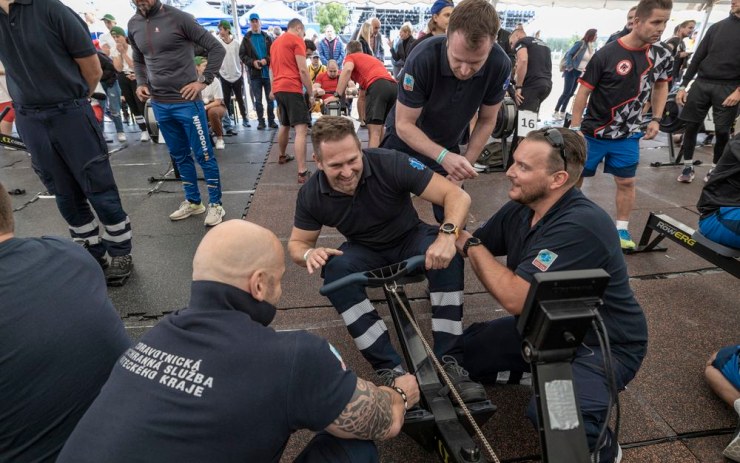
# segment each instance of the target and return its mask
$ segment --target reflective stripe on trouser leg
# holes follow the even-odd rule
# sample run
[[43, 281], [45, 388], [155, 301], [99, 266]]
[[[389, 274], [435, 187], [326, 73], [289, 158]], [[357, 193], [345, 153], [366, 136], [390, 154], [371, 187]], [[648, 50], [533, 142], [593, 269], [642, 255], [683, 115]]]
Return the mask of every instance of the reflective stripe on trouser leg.
[[432, 328], [434, 343], [434, 353], [440, 358], [444, 355], [452, 355], [458, 359], [458, 361], [462, 361], [462, 340], [463, 326], [462, 322], [463, 302], [463, 291], [452, 291], [450, 292], [434, 292], [430, 293], [430, 297], [432, 308]]
[[130, 253], [131, 247], [132, 232], [129, 217], [126, 216], [125, 220], [116, 224], [110, 225], [104, 224], [104, 232], [102, 238], [103, 243], [105, 244], [109, 254], [113, 256], [125, 255]]
[[453, 355], [462, 365], [463, 359], [462, 321], [463, 317], [463, 269], [464, 263], [458, 254], [446, 269], [429, 271], [427, 273], [429, 284], [432, 315], [432, 324], [434, 344], [434, 353], [440, 358], [445, 355]]
[[194, 102], [193, 111], [190, 117], [191, 124], [185, 128], [189, 134], [190, 145], [197, 161], [200, 165], [203, 171], [208, 190], [210, 204], [220, 204], [222, 192], [221, 189], [219, 168], [215, 157], [214, 156], [213, 148], [208, 130], [207, 115], [202, 101]]
[[184, 124], [192, 125], [188, 114], [193, 113], [191, 103], [169, 104], [152, 101], [151, 105], [158, 123], [159, 129], [163, 135], [170, 154], [179, 171], [186, 199], [197, 204], [201, 203], [201, 198], [197, 182], [197, 173], [191, 151], [189, 136]]
[[392, 346], [386, 325], [366, 296], [360, 302], [345, 309], [340, 309], [338, 304], [342, 301], [341, 290], [334, 293], [330, 299], [337, 310], [342, 317], [349, 332], [358, 348], [374, 369], [387, 368], [392, 368], [400, 364], [400, 358]]
[[74, 241], [80, 243], [85, 243], [87, 247], [96, 245], [100, 242], [98, 222], [94, 219], [92, 221], [84, 225], [76, 227], [69, 226], [70, 234]]

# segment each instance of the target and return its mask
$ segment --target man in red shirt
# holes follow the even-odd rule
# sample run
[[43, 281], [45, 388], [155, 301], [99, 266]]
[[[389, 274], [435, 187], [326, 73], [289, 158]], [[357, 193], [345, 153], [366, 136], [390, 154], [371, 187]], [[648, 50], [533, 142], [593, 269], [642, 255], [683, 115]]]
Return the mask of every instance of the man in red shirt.
[[396, 101], [397, 95], [397, 83], [384, 66], [382, 62], [372, 56], [362, 53], [362, 48], [360, 42], [351, 40], [347, 46], [347, 53], [337, 87], [337, 92], [340, 96], [345, 92], [349, 79], [354, 80], [360, 87], [366, 91], [365, 120], [369, 133], [368, 148], [375, 148], [379, 146], [383, 133], [383, 125], [388, 114]]
[[307, 108], [304, 96], [304, 89], [312, 95], [312, 86], [306, 63], [305, 29], [303, 23], [298, 19], [293, 19], [288, 24], [287, 31], [274, 41], [270, 50], [271, 54], [271, 65], [273, 73], [273, 81], [272, 90], [278, 105], [280, 125], [278, 133], [278, 144], [280, 152], [279, 163], [283, 164], [295, 158], [286, 152], [291, 127], [295, 128], [295, 157], [298, 163], [298, 183], [303, 184], [311, 174], [306, 167], [306, 139], [309, 116], [308, 110], [313, 104], [313, 96], [309, 97], [309, 104]]
[[320, 97], [324, 103], [335, 99], [334, 94], [336, 91], [339, 80], [339, 72], [337, 62], [334, 60], [329, 60], [327, 66], [327, 70], [319, 74], [316, 78], [313, 88], [315, 96]]

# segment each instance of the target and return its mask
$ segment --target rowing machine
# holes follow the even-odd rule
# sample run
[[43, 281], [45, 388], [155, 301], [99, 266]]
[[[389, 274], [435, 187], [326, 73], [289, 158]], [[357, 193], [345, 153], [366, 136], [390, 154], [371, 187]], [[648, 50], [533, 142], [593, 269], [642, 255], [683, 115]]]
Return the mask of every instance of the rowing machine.
[[[420, 391], [420, 406], [406, 412], [403, 431], [429, 452], [436, 452], [442, 462], [480, 462], [484, 460], [478, 447], [471, 437], [471, 433], [478, 436], [492, 460], [498, 463], [498, 459], [478, 427], [488, 421], [497, 408], [487, 400], [465, 405], [423, 337], [409, 308], [409, 303], [404, 288], [405, 284], [424, 281], [425, 277], [422, 273], [426, 256], [420, 255], [392, 265], [371, 271], [353, 273], [322, 287], [319, 294], [326, 295], [349, 284], [361, 284], [367, 287], [382, 287], [384, 291], [408, 369], [417, 379]], [[455, 406], [446, 393], [448, 387], [459, 405]]]
[[[657, 245], [666, 237], [683, 247], [740, 279], [740, 251], [723, 246], [710, 240], [694, 229], [665, 214], [658, 214], [651, 212], [637, 247], [632, 253], [659, 251], [666, 251], [666, 247]], [[653, 239], [653, 232], [658, 233]]]

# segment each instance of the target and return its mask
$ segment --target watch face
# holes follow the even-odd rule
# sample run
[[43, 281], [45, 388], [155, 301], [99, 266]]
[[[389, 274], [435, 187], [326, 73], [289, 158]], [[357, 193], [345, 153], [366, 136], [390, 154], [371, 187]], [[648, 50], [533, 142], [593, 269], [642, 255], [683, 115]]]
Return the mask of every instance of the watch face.
[[450, 223], [443, 223], [440, 229], [445, 233], [449, 233], [450, 234], [454, 233], [457, 227], [454, 224]]

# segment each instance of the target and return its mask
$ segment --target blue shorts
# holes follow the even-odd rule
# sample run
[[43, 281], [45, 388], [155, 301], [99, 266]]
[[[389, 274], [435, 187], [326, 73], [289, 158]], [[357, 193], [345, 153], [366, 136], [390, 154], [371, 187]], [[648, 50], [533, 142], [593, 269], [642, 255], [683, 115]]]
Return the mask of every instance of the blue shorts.
[[643, 134], [633, 134], [629, 138], [621, 139], [604, 139], [585, 136], [587, 147], [587, 156], [582, 175], [584, 177], [590, 177], [595, 175], [598, 166], [604, 159], [604, 165], [603, 172], [622, 178], [631, 178], [635, 177], [640, 154], [639, 145], [639, 140]]
[[725, 347], [719, 350], [713, 363], [712, 366], [721, 372], [726, 379], [738, 390], [740, 390], [740, 363], [738, 355], [740, 354], [740, 345], [734, 345]]
[[740, 207], [720, 207], [716, 212], [707, 217], [700, 219], [699, 224], [699, 230], [702, 235], [715, 242], [736, 249], [740, 249]]

